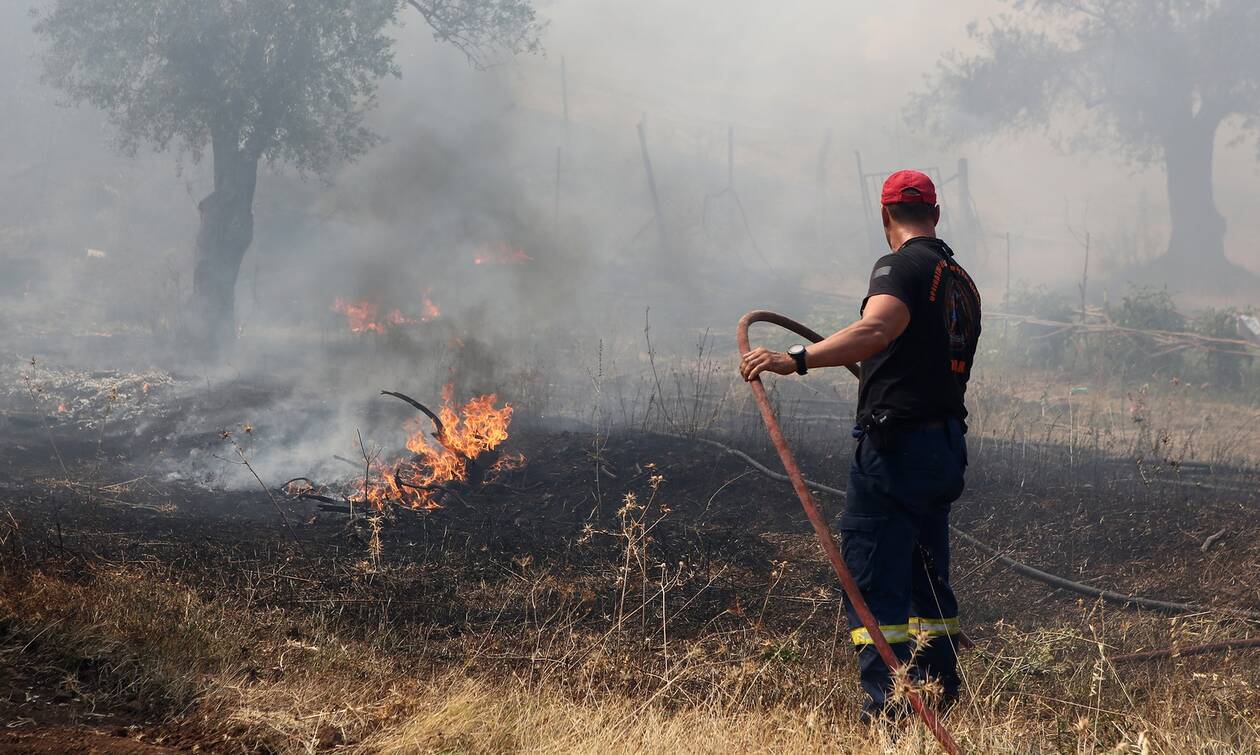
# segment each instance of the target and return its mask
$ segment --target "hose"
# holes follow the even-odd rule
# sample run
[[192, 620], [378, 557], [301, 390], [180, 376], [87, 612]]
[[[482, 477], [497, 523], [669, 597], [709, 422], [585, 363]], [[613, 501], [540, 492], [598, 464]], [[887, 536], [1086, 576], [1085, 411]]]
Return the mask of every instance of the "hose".
[[994, 548], [951, 525], [951, 532], [970, 544], [1019, 574], [1055, 587], [1122, 605], [1143, 608], [1170, 613], [1207, 613], [1216, 612], [1254, 619], [1260, 619], [1260, 612], [1243, 609], [1218, 608], [1128, 595], [1092, 587], [1028, 566], [1003, 555]]
[[1247, 639], [1178, 647], [1132, 653], [1114, 656], [1110, 659], [1113, 664], [1168, 658], [1177, 658], [1186, 656], [1238, 649], [1260, 648], [1260, 638]]
[[[759, 377], [751, 380], [749, 384], [773, 444], [783, 464], [788, 477], [817, 536], [824, 552], [830, 562], [857, 616], [868, 632], [878, 653], [893, 674], [903, 667], [881, 631], [856, 582], [847, 568], [836, 542], [817, 505], [786, 441], [762, 383]], [[822, 340], [822, 336], [797, 322], [779, 314], [758, 309], [743, 316], [737, 325], [737, 343], [741, 355], [751, 351], [747, 329], [753, 322], [769, 322], [789, 330], [815, 343]], [[916, 691], [910, 690], [905, 694], [912, 708], [948, 754], [957, 755], [960, 751], [952, 737], [941, 722]], [[858, 374], [854, 366], [848, 366], [851, 372]]]
[[[951, 533], [1021, 575], [1048, 585], [1118, 604], [1178, 614], [1189, 613], [1221, 613], [1249, 619], [1260, 619], [1260, 612], [1244, 609], [1213, 607], [1140, 597], [1097, 588], [1067, 579], [1035, 568], [1014, 560], [1002, 554], [996, 549], [955, 526], [950, 524]], [[765, 476], [782, 481], [791, 481], [788, 476], [774, 471], [744, 452], [712, 439], [671, 434], [664, 434], [677, 438], [695, 441], [714, 447], [738, 458]], [[804, 478], [806, 485], [814, 490], [831, 494], [843, 498], [847, 494], [843, 490]]]

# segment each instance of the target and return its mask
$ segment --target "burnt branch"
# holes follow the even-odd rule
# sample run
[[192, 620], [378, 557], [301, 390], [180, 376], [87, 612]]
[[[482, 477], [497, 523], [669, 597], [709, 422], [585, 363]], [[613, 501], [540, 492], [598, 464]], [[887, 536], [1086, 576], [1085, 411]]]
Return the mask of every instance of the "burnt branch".
[[438, 415], [433, 412], [424, 405], [412, 398], [399, 392], [381, 390], [381, 395], [392, 396], [406, 402], [424, 414], [431, 420], [434, 425], [435, 429], [434, 437], [445, 444], [444, 440], [446, 436], [445, 427]]
[[310, 487], [310, 489], [316, 489], [321, 487], [308, 477], [295, 477], [281, 484], [279, 489], [283, 492], [288, 493], [288, 487], [292, 484], [298, 482], [306, 482]]
[[507, 493], [515, 495], [525, 494], [541, 487], [546, 483], [539, 482], [523, 487], [519, 487], [511, 486], [501, 482], [494, 481], [482, 482], [481, 489], [486, 490], [490, 489], [497, 490], [501, 490]]
[[324, 495], [307, 491], [295, 495], [294, 498], [302, 500], [310, 500], [328, 504], [335, 504], [341, 506], [349, 506], [346, 500], [340, 500]]
[[[278, 490], [290, 500], [309, 500], [327, 504], [349, 505], [349, 500], [343, 497], [339, 499], [331, 497], [322, 493], [328, 488], [307, 477], [295, 477], [282, 484]], [[295, 491], [289, 489], [295, 483], [305, 483], [308, 487]]]

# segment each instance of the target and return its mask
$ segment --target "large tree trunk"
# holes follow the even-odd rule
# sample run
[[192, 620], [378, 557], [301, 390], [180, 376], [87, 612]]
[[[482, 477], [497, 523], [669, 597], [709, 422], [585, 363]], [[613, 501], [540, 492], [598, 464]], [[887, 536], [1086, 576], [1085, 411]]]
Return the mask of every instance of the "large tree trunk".
[[1191, 276], [1190, 281], [1207, 282], [1211, 273], [1227, 268], [1224, 250], [1225, 221], [1216, 208], [1213, 190], [1213, 152], [1219, 119], [1206, 117], [1201, 113], [1197, 116], [1188, 116], [1166, 134], [1163, 140], [1171, 218], [1171, 234], [1167, 258], [1172, 273]]
[[252, 208], [257, 179], [258, 158], [241, 150], [235, 134], [221, 130], [214, 132], [212, 140], [214, 179], [214, 190], [199, 203], [200, 225], [196, 241], [191, 332], [200, 348], [210, 357], [235, 338], [236, 331], [234, 306], [235, 288], [242, 259], [252, 242], [254, 221]]

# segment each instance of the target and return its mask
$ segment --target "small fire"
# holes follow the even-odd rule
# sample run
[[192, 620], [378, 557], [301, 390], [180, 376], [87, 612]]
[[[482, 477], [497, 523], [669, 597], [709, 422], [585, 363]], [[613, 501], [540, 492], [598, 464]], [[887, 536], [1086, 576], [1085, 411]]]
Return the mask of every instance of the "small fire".
[[426, 294], [422, 300], [422, 313], [419, 318], [421, 322], [428, 322], [438, 318], [441, 314], [440, 309]]
[[[351, 331], [356, 333], [373, 332], [382, 332], [388, 321], [384, 322], [378, 321], [378, 308], [376, 304], [368, 300], [350, 302], [339, 297], [334, 300], [333, 310], [346, 316]], [[398, 318], [402, 318], [401, 312], [396, 311], [391, 313], [391, 316], [397, 312]]]
[[345, 315], [351, 331], [357, 333], [383, 333], [389, 328], [411, 324], [429, 322], [441, 315], [440, 310], [426, 293], [421, 299], [420, 306], [421, 314], [415, 318], [404, 315], [400, 309], [395, 308], [381, 316], [379, 307], [375, 302], [366, 299], [354, 302], [338, 297], [334, 301], [332, 310]]
[[60, 413], [66, 413], [68, 410], [65, 404], [63, 403], [58, 405], [57, 412]]
[[516, 454], [506, 454], [502, 456], [492, 465], [491, 470], [492, 476], [496, 476], [501, 473], [522, 468], [526, 461], [524, 454], [518, 453]]
[[[364, 484], [360, 481], [359, 490], [350, 500], [379, 509], [392, 500], [412, 508], [439, 508], [440, 488], [445, 483], [468, 480], [469, 468], [481, 454], [498, 448], [509, 436], [507, 431], [513, 411], [511, 404], [496, 405], [498, 396], [491, 394], [475, 397], [457, 408], [453, 401], [453, 386], [449, 384], [443, 389], [443, 405], [438, 413], [445, 431], [440, 439], [431, 437], [427, 418], [409, 419], [405, 426], [408, 432], [406, 447], [413, 456], [376, 469], [376, 474]], [[490, 477], [524, 465], [524, 455], [500, 457], [487, 471]]]
[[484, 247], [474, 252], [474, 265], [505, 265], [522, 264], [530, 262], [534, 259], [520, 249], [512, 247], [505, 243], [501, 243], [496, 246], [490, 247]]

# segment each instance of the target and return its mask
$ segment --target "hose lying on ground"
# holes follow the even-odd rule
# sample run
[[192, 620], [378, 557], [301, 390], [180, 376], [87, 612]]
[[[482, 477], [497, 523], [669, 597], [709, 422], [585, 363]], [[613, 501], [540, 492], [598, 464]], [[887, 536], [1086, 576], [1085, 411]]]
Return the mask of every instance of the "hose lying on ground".
[[[1004, 555], [995, 548], [950, 524], [950, 531], [964, 541], [1021, 575], [1051, 586], [1121, 605], [1143, 608], [1169, 613], [1223, 613], [1253, 619], [1260, 619], [1260, 612], [1248, 610], [1205, 606], [1134, 596], [1097, 588], [1067, 579], [1016, 561]], [[739, 458], [762, 474], [780, 481], [789, 481], [788, 477], [765, 466], [744, 452], [712, 439], [671, 434], [665, 434], [678, 438], [683, 438], [706, 444]], [[845, 491], [806, 479], [806, 484], [813, 489], [845, 498]]]
[[1145, 651], [1114, 656], [1109, 659], [1114, 664], [1169, 658], [1178, 658], [1186, 656], [1237, 649], [1260, 648], [1260, 637], [1247, 639], [1227, 641], [1189, 646], [1178, 646], [1157, 650]]

